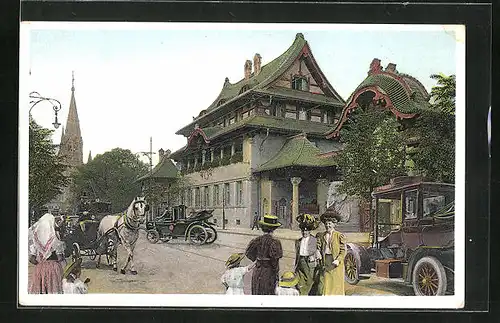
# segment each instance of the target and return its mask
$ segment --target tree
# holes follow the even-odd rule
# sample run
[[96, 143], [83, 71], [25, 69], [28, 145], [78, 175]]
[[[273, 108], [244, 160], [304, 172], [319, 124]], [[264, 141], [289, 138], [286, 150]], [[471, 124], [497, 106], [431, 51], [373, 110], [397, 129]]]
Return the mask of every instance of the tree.
[[386, 184], [391, 178], [405, 174], [405, 154], [406, 134], [400, 130], [400, 125], [391, 113], [375, 107], [364, 108], [358, 108], [354, 111], [349, 120], [342, 129], [340, 135], [340, 141], [343, 145], [343, 151], [335, 157], [343, 178], [343, 182], [338, 188], [340, 193], [346, 193], [352, 196], [360, 196], [366, 200], [370, 200], [371, 193], [375, 187]]
[[432, 105], [434, 109], [442, 112], [454, 115], [455, 113], [456, 82], [456, 77], [453, 75], [447, 76], [441, 73], [432, 75], [429, 77], [437, 81], [437, 85], [432, 88], [430, 93]]
[[148, 166], [141, 161], [129, 150], [120, 148], [116, 148], [101, 155], [97, 155], [93, 160], [80, 167], [73, 177], [73, 189], [75, 197], [85, 195], [111, 202], [112, 212], [117, 212], [122, 211], [127, 208], [134, 197], [140, 195], [141, 191], [141, 185], [135, 180], [140, 176], [146, 174], [148, 170]]
[[179, 175], [174, 179], [170, 179], [166, 181], [153, 181], [145, 180], [144, 185], [144, 193], [148, 202], [152, 205], [158, 205], [162, 203], [167, 203], [170, 205], [174, 205], [181, 202], [180, 198], [182, 195], [190, 185], [189, 181], [186, 177]]
[[57, 195], [61, 194], [63, 189], [70, 182], [64, 173], [67, 168], [63, 163], [62, 159], [57, 154], [57, 145], [53, 144], [51, 137], [54, 131], [49, 129], [44, 128], [37, 124], [34, 120], [30, 120], [29, 139], [29, 203], [31, 211], [38, 211], [45, 204], [54, 199]]

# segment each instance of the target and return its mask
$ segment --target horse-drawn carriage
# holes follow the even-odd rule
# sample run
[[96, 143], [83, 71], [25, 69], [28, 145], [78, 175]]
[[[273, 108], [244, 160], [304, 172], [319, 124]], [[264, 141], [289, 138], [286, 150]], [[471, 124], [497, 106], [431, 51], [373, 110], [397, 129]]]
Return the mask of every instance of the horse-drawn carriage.
[[195, 212], [186, 215], [186, 206], [180, 205], [164, 211], [162, 215], [152, 220], [146, 222], [147, 238], [151, 243], [156, 243], [160, 240], [164, 242], [172, 239], [183, 238], [185, 240], [197, 245], [213, 243], [217, 238], [217, 232], [215, 228], [215, 224], [207, 220], [213, 216], [213, 210], [203, 210]]
[[78, 218], [76, 222], [70, 220], [67, 220], [63, 236], [62, 238], [66, 245], [65, 256], [68, 257], [73, 253], [75, 243], [78, 245], [81, 256], [88, 256], [91, 260], [95, 259], [97, 255], [106, 253], [106, 246], [102, 243], [104, 236], [99, 239], [98, 236], [98, 231], [100, 220], [106, 215], [111, 213], [111, 203], [96, 200], [94, 201], [82, 203], [79, 207], [75, 215]]

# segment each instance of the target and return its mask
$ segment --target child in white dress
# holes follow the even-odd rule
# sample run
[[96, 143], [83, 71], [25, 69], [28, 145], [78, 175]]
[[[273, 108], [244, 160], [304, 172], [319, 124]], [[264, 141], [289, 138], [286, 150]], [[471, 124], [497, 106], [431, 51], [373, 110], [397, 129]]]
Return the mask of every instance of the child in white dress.
[[300, 296], [299, 292], [296, 287], [299, 281], [299, 276], [292, 272], [288, 271], [284, 272], [280, 279], [280, 281], [275, 291], [276, 295], [281, 296]]
[[88, 283], [91, 281], [88, 277], [83, 283], [80, 279], [81, 273], [81, 265], [82, 259], [78, 258], [77, 260], [72, 262], [66, 269], [63, 276], [63, 290], [64, 294], [88, 294]]
[[244, 295], [244, 276], [255, 266], [255, 262], [247, 266], [241, 267], [240, 264], [245, 255], [242, 253], [237, 253], [231, 255], [226, 262], [226, 267], [227, 269], [221, 278], [221, 283], [225, 286], [226, 290], [226, 295]]

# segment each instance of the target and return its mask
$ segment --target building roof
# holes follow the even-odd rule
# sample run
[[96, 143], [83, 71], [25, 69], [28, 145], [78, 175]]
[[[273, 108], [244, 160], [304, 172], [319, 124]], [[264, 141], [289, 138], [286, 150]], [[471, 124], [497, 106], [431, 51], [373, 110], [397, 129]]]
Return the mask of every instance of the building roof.
[[179, 172], [177, 168], [173, 162], [168, 154], [161, 156], [159, 163], [153, 168], [152, 172], [145, 175], [137, 179], [136, 181], [142, 181], [149, 178], [160, 179], [172, 179], [177, 178]]
[[[298, 99], [303, 99], [325, 104], [333, 104], [343, 106], [345, 102], [342, 98], [333, 88], [319, 68], [302, 33], [298, 33], [292, 45], [281, 55], [270, 62], [262, 66], [258, 74], [252, 72], [247, 80], [244, 78], [232, 85], [226, 77], [221, 91], [215, 100], [204, 110], [188, 125], [176, 132], [181, 135], [187, 129], [194, 126], [199, 120], [212, 113], [228, 105], [233, 101], [241, 97], [246, 96], [252, 93], [273, 94], [285, 96], [289, 95]], [[317, 94], [277, 87], [269, 88], [267, 87], [285, 72], [301, 55], [305, 56], [313, 67], [314, 72], [317, 77], [322, 79], [321, 86], [327, 95]]]
[[255, 172], [260, 172], [268, 170], [276, 169], [295, 166], [308, 167], [327, 167], [336, 165], [334, 159], [321, 153], [320, 149], [308, 140], [304, 134], [300, 134], [290, 138], [284, 145], [277, 154], [268, 161], [256, 169]]
[[343, 107], [344, 103], [336, 99], [337, 98], [327, 96], [323, 94], [315, 93], [288, 88], [282, 87], [271, 86], [265, 89], [260, 89], [252, 90], [254, 93], [271, 95], [275, 97], [279, 97], [295, 99], [302, 101], [305, 101], [313, 103], [329, 105], [334, 105], [339, 107]]
[[415, 78], [407, 74], [400, 73], [395, 70], [395, 64], [390, 63], [384, 72], [381, 68], [379, 59], [374, 59], [371, 64], [369, 74], [354, 91], [347, 101], [341, 113], [341, 118], [334, 128], [326, 133], [327, 138], [336, 137], [339, 133], [341, 128], [347, 119], [351, 111], [359, 106], [357, 100], [361, 94], [372, 91], [375, 95], [373, 100], [384, 100], [386, 105], [385, 107], [391, 111], [399, 118], [404, 119], [413, 118], [423, 111], [430, 109], [429, 95], [424, 86]]

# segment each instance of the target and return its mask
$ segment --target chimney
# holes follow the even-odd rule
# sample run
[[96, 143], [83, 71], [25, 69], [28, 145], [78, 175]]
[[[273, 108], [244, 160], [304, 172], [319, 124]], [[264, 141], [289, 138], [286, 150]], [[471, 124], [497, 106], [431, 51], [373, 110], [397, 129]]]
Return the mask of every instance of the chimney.
[[246, 60], [244, 67], [244, 75], [246, 80], [248, 80], [250, 77], [252, 70], [252, 62], [250, 60]]
[[260, 73], [261, 69], [261, 58], [260, 54], [256, 53], [253, 60], [254, 60], [254, 75], [258, 75]]
[[380, 59], [376, 58], [374, 58], [371, 63], [370, 66], [370, 70], [368, 71], [368, 75], [373, 74], [371, 73], [376, 73], [381, 71], [381, 63]]
[[385, 70], [386, 72], [397, 73], [396, 68], [396, 64], [392, 63], [389, 63], [386, 68]]

